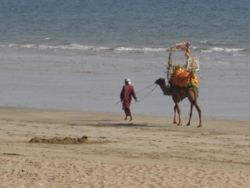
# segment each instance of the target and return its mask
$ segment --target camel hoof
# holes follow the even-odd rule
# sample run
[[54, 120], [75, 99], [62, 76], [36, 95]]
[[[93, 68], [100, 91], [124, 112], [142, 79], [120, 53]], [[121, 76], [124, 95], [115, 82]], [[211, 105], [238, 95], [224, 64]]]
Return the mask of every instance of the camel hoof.
[[173, 124], [177, 124], [177, 122], [175, 121], [173, 121]]
[[203, 125], [198, 125], [198, 128], [201, 128], [202, 126]]

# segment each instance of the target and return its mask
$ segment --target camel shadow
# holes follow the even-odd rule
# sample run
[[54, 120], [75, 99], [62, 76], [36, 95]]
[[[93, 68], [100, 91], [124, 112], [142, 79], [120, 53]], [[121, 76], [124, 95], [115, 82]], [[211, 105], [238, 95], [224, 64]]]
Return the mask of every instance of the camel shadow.
[[117, 120], [112, 120], [104, 119], [102, 120], [85, 120], [86, 123], [76, 122], [78, 123], [72, 122], [73, 123], [69, 123], [66, 125], [75, 126], [83, 126], [100, 127], [112, 127], [117, 128], [121, 127], [134, 128], [154, 128], [159, 127], [157, 128], [166, 127], [166, 125], [155, 125], [149, 124], [145, 122], [145, 123], [127, 122], [117, 122]]
[[119, 128], [119, 127], [122, 128], [120, 127], [133, 128], [147, 128], [166, 127], [165, 125], [163, 126], [159, 125], [161, 126], [152, 125], [145, 123], [135, 123], [131, 122], [117, 123], [110, 123], [100, 122], [94, 125], [92, 123], [92, 126], [103, 127], [112, 127], [116, 128], [114, 127]]

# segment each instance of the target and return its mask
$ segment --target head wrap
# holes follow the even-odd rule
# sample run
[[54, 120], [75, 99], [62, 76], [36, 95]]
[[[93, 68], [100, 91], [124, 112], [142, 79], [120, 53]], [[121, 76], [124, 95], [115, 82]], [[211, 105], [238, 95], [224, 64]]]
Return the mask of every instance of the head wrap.
[[127, 84], [132, 84], [131, 79], [129, 78], [125, 78], [125, 82], [129, 83]]

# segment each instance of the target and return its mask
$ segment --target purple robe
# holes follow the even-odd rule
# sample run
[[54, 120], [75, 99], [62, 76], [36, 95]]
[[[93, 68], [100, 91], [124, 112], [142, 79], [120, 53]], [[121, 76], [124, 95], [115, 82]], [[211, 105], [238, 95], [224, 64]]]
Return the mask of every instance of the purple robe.
[[130, 106], [132, 100], [132, 96], [136, 101], [137, 99], [133, 86], [128, 84], [125, 84], [122, 89], [120, 95], [120, 100], [121, 98], [123, 108], [127, 116], [130, 116], [131, 115]]

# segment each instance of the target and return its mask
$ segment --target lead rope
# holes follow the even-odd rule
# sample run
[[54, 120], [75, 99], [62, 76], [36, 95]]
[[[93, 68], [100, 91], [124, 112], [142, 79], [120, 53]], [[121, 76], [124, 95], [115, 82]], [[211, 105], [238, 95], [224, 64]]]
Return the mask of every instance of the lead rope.
[[156, 89], [157, 85], [155, 85], [153, 89], [152, 89], [145, 95], [139, 100], [137, 101], [139, 102], [143, 102], [141, 101], [145, 100], [146, 96], [147, 97], [152, 93], [154, 93], [152, 92]]
[[[140, 102], [142, 101], [147, 97], [154, 91], [157, 86], [157, 84], [156, 86], [153, 82], [153, 84], [151, 84], [141, 89], [136, 92], [137, 94], [143, 91], [148, 88], [153, 87], [151, 86], [155, 85], [153, 89], [152, 89], [145, 95], [140, 99], [137, 101]], [[115, 103], [116, 104], [118, 104], [122, 102], [120, 100]]]
[[141, 89], [136, 91], [137, 94], [143, 91], [148, 88], [152, 87], [154, 84], [155, 83], [151, 84], [147, 86], [145, 86], [145, 87]]
[[[140, 93], [145, 90], [152, 87], [154, 84], [155, 83], [148, 85], [143, 88], [139, 89], [141, 90], [136, 91], [137, 94]], [[114, 104], [118, 104], [122, 101], [119, 100]], [[139, 102], [139, 101], [138, 100], [138, 102]]]

